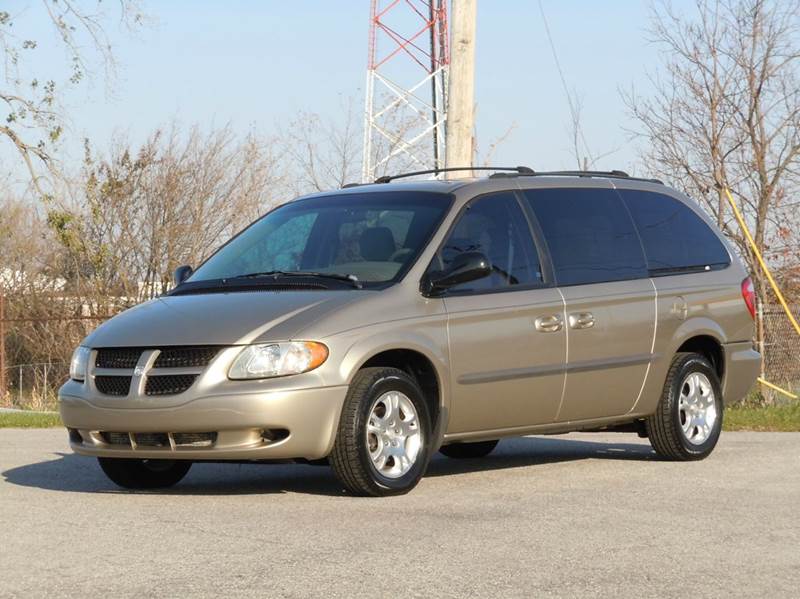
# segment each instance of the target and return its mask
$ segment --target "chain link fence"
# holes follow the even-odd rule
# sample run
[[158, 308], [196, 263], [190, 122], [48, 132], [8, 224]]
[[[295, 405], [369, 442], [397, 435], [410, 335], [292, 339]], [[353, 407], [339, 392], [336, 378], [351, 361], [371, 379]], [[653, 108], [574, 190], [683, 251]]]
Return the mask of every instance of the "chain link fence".
[[[765, 335], [765, 341], [761, 350], [763, 357], [763, 377], [768, 381], [800, 396], [800, 337], [795, 330], [780, 305], [765, 305], [760, 309]], [[770, 401], [777, 399], [776, 392], [766, 390], [762, 387], [761, 392], [764, 397]], [[796, 315], [800, 314], [800, 305], [790, 306], [792, 313]]]
[[7, 367], [5, 371], [7, 386], [5, 397], [0, 398], [0, 407], [5, 407], [46, 411], [57, 409], [57, 394], [59, 387], [69, 378], [69, 363], [43, 363], [20, 364]]

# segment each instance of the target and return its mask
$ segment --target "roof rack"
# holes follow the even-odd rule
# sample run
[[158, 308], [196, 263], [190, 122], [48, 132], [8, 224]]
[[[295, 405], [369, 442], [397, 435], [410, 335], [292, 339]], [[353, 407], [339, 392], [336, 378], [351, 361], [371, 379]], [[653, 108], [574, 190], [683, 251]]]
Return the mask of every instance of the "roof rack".
[[[655, 178], [642, 178], [630, 176], [627, 172], [620, 170], [603, 171], [583, 170], [537, 171], [525, 166], [507, 167], [468, 166], [464, 167], [450, 167], [409, 172], [382, 176], [376, 179], [373, 183], [380, 184], [388, 183], [392, 180], [430, 174], [437, 174], [445, 172], [462, 171], [495, 171], [488, 178], [501, 178], [525, 176], [569, 176], [574, 177], [627, 179], [633, 181], [649, 182], [664, 185], [663, 181]], [[349, 188], [364, 185], [361, 183], [347, 183], [342, 188]]]
[[493, 167], [471, 166], [463, 167], [450, 167], [402, 173], [395, 175], [385, 175], [377, 178], [374, 183], [379, 184], [388, 183], [396, 179], [404, 178], [429, 174], [437, 174], [445, 172], [462, 171], [510, 171], [514, 172], [518, 175], [535, 175], [534, 170], [526, 166], [506, 167]]
[[577, 170], [565, 170], [561, 171], [539, 171], [527, 173], [518, 173], [514, 174], [508, 173], [497, 173], [489, 176], [495, 178], [521, 176], [557, 176], [592, 177], [627, 179], [634, 181], [642, 181], [655, 183], [664, 185], [662, 180], [651, 178], [642, 178], [632, 177], [627, 173], [621, 170], [601, 171]]

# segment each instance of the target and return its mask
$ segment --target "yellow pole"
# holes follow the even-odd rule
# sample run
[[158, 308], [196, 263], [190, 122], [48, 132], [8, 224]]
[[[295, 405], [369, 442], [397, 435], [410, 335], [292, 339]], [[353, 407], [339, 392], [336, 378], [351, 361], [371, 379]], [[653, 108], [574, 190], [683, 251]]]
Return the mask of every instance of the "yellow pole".
[[798, 396], [774, 384], [767, 381], [761, 377], [757, 377], [758, 382], [770, 388], [775, 390], [792, 399], [798, 399]]
[[[734, 212], [734, 214], [754, 253], [771, 286], [789, 319], [798, 335], [800, 335], [800, 326], [791, 311], [784, 297], [776, 283], [759, 250], [744, 220], [742, 215], [729, 190], [725, 187], [725, 191], [728, 200]], [[783, 391], [782, 389], [776, 387], [776, 390]], [[772, 384], [766, 384], [771, 387], [775, 387]]]

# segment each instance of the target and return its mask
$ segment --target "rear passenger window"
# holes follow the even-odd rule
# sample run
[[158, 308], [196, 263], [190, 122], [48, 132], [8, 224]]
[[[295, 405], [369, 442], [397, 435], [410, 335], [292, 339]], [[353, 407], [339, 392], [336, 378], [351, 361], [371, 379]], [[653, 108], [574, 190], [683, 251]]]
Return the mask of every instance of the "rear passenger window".
[[654, 275], [691, 270], [700, 270], [723, 268], [730, 264], [730, 257], [727, 250], [711, 229], [693, 210], [680, 201], [666, 195], [638, 190], [619, 190], [620, 195], [630, 211], [643, 243], [649, 269]]
[[641, 244], [628, 212], [619, 196], [611, 189], [554, 188], [525, 191], [525, 196], [535, 213], [549, 248], [558, 285], [574, 285], [644, 278], [648, 276]]
[[450, 288], [449, 292], [476, 292], [512, 289], [517, 286], [543, 284], [543, 279], [538, 254], [532, 239], [528, 222], [513, 193], [502, 193], [477, 199], [463, 212], [447, 240], [435, 257], [430, 269], [434, 271], [445, 271], [458, 254], [468, 252], [481, 252], [489, 259], [493, 272], [487, 277]]

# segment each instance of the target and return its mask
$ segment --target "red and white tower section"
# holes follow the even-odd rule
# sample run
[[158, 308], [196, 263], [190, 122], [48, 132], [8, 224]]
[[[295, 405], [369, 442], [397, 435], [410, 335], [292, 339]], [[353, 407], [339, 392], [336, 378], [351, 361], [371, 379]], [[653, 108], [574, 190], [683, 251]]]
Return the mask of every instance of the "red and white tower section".
[[445, 130], [447, 118], [447, 90], [450, 58], [446, 0], [372, 0], [371, 5], [365, 112], [362, 181], [368, 182], [385, 173], [388, 168], [405, 169], [438, 169], [445, 165]]

